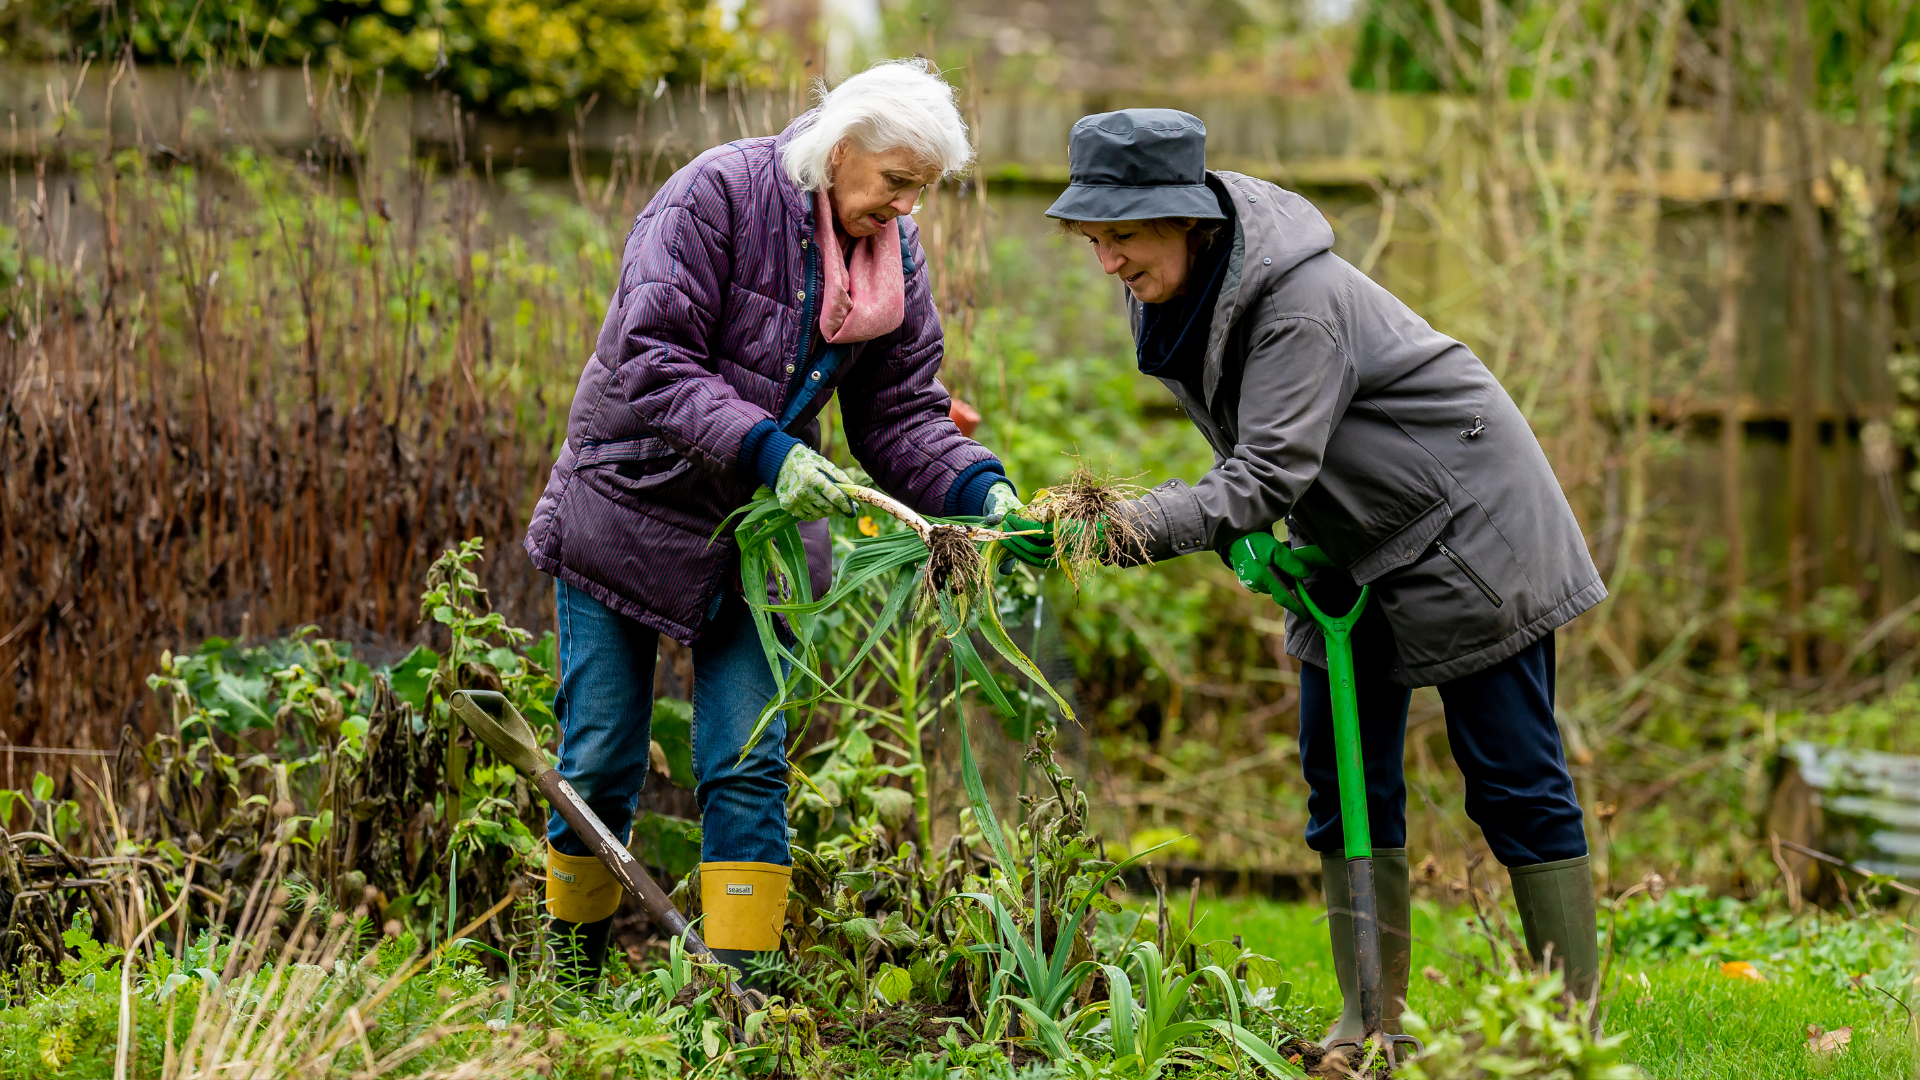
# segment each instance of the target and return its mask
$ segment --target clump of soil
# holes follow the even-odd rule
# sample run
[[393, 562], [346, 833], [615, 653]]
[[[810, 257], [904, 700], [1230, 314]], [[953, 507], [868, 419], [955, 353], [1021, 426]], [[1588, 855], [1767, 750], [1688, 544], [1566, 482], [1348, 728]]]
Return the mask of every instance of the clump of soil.
[[[1282, 1053], [1289, 1056], [1314, 1080], [1391, 1080], [1393, 1070], [1384, 1060], [1379, 1060], [1370, 1068], [1360, 1071], [1351, 1056], [1353, 1051], [1349, 1048], [1325, 1049], [1312, 1041], [1297, 1041], [1282, 1048]], [[1406, 1049], [1402, 1048], [1401, 1053], [1404, 1057]]]
[[1047, 489], [1028, 506], [1024, 516], [1053, 524], [1055, 553], [1060, 566], [1077, 588], [1079, 579], [1105, 564], [1128, 565], [1146, 561], [1145, 532], [1127, 504], [1141, 495], [1141, 489], [1097, 476], [1082, 464], [1061, 484]]
[[964, 601], [980, 592], [986, 585], [986, 563], [979, 549], [962, 528], [935, 525], [928, 531], [927, 542], [929, 554], [924, 582], [925, 598], [928, 603], [935, 603], [943, 595]]

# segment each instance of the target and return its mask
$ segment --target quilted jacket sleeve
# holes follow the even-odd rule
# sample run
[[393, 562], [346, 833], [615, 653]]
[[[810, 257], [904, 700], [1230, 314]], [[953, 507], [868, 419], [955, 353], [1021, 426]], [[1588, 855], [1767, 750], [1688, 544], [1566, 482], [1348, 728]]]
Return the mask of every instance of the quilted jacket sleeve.
[[753, 254], [735, 251], [734, 206], [747, 179], [729, 175], [718, 156], [704, 168], [687, 171], [659, 195], [638, 220], [626, 244], [621, 283], [598, 343], [599, 362], [612, 365], [623, 397], [646, 426], [688, 458], [712, 471], [736, 467], [744, 437], [756, 424], [771, 418], [765, 409], [745, 399], [719, 372], [719, 359], [709, 352], [716, 324], [724, 311], [733, 259]]

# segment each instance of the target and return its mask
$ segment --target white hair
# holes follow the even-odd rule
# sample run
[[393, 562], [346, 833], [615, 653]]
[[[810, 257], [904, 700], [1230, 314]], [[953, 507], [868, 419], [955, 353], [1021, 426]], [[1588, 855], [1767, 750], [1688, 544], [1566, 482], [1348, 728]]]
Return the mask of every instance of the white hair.
[[811, 192], [830, 186], [833, 150], [850, 138], [870, 153], [902, 148], [909, 150], [925, 165], [939, 167], [943, 178], [964, 171], [974, 158], [967, 128], [955, 104], [956, 91], [921, 57], [882, 61], [848, 78], [828, 93], [821, 83], [815, 118], [788, 143], [783, 156], [784, 169], [800, 189]]

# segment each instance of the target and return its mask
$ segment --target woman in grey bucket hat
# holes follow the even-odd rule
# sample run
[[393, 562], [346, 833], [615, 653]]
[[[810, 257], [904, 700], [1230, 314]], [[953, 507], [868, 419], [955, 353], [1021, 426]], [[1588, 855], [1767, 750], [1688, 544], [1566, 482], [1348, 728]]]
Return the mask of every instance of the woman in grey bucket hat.
[[[1554, 630], [1606, 596], [1577, 522], [1525, 417], [1479, 359], [1333, 252], [1334, 231], [1305, 197], [1253, 177], [1205, 169], [1205, 125], [1182, 111], [1136, 108], [1081, 118], [1070, 135], [1070, 185], [1047, 213], [1092, 245], [1104, 271], [1125, 282], [1141, 371], [1160, 379], [1216, 453], [1214, 468], [1193, 484], [1172, 479], [1124, 508], [1146, 537], [1141, 551], [1114, 554], [1115, 561], [1156, 561], [1209, 549], [1224, 555], [1235, 540], [1286, 525], [1287, 543], [1319, 545], [1340, 569], [1315, 573], [1308, 586], [1329, 610], [1347, 610], [1362, 584], [1376, 597], [1354, 632], [1355, 663], [1382, 936], [1388, 1030], [1397, 1031], [1410, 965], [1403, 747], [1410, 688], [1435, 684], [1445, 704], [1449, 746], [1467, 781], [1466, 809], [1510, 875], [1531, 952], [1565, 966], [1570, 991], [1589, 997], [1598, 970], [1593, 898], [1584, 825], [1553, 714]], [[1330, 1037], [1355, 1038], [1361, 1031], [1347, 903], [1324, 645], [1314, 624], [1288, 616], [1287, 650], [1303, 662], [1299, 738], [1309, 797], [1308, 845], [1322, 853], [1335, 967], [1347, 1005]], [[1014, 555], [1041, 565], [1052, 559], [1050, 540], [1011, 540]], [[1010, 516], [1013, 527], [1045, 529]]]

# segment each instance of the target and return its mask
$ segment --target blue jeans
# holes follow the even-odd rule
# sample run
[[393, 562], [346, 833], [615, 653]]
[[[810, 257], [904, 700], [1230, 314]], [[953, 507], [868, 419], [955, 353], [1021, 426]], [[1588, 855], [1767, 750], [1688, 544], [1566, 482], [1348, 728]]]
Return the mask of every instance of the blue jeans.
[[[1580, 807], [1567, 769], [1554, 711], [1554, 641], [1551, 633], [1514, 656], [1487, 669], [1439, 685], [1451, 752], [1466, 780], [1465, 812], [1482, 830], [1496, 858], [1508, 868], [1573, 858], [1588, 854]], [[1355, 679], [1372, 843], [1377, 847], [1400, 848], [1406, 844], [1406, 790], [1403, 772], [1405, 733], [1411, 691], [1391, 681], [1391, 639], [1355, 630]], [[1328, 676], [1324, 669], [1303, 664], [1300, 701], [1302, 766], [1310, 788], [1307, 845], [1320, 853], [1340, 853], [1343, 844]]]
[[[691, 752], [703, 825], [702, 860], [791, 864], [785, 802], [788, 793], [784, 713], [776, 717], [743, 761], [740, 750], [777, 688], [744, 600], [730, 595], [693, 648], [695, 679]], [[658, 632], [610, 609], [585, 592], [562, 581], [557, 584], [559, 687], [554, 704], [561, 731], [559, 771], [616, 837], [627, 835], [650, 764], [650, 731]], [[548, 840], [560, 853], [582, 857], [593, 853], [556, 812], [549, 817]]]

